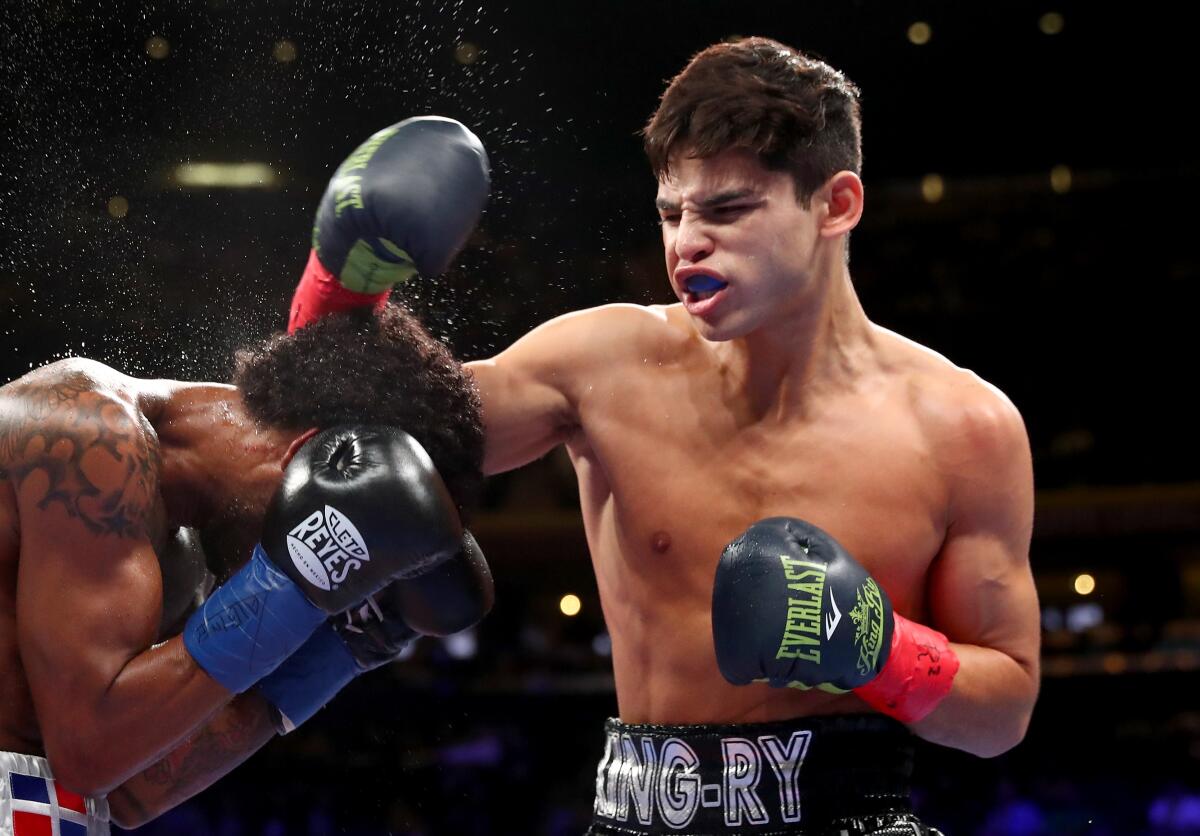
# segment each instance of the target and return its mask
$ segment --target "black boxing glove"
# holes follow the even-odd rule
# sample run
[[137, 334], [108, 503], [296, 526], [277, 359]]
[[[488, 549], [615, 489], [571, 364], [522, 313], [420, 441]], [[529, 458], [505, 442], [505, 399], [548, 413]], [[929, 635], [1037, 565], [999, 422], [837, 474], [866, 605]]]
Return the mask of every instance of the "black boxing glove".
[[160, 641], [180, 634], [188, 618], [206, 599], [215, 585], [216, 580], [207, 564], [206, 557], [198, 532], [193, 528], [181, 527], [172, 534], [162, 549], [157, 554], [162, 584], [162, 610], [158, 635]]
[[268, 556], [299, 585], [309, 599], [328, 614], [344, 611], [394, 580], [420, 576], [460, 550], [463, 531], [455, 504], [426, 451], [407, 432], [391, 426], [351, 426], [331, 429], [316, 435], [298, 451], [265, 515], [262, 546]]
[[432, 570], [414, 578], [396, 581], [377, 597], [387, 596], [390, 608], [400, 615], [407, 625], [422, 635], [445, 636], [459, 632], [479, 622], [491, 609], [494, 602], [494, 586], [489, 566], [470, 531], [464, 531], [461, 548], [454, 558], [444, 561]]
[[204, 671], [233, 692], [245, 690], [299, 648], [326, 617], [358, 603], [396, 579], [411, 578], [429, 571], [459, 551], [463, 531], [455, 506], [426, 452], [410, 435], [393, 427], [339, 427], [317, 434], [298, 450], [267, 510], [263, 536], [247, 565], [216, 590], [189, 619], [182, 636], [189, 652]]
[[258, 690], [277, 711], [276, 728], [283, 735], [305, 722], [357, 676], [395, 659], [407, 644], [418, 635], [446, 635], [473, 626], [490, 611], [494, 596], [490, 570], [470, 531], [464, 533], [461, 551], [427, 574], [412, 580], [396, 581], [347, 612], [333, 618], [275, 670], [258, 683]]
[[777, 687], [819, 688], [837, 693], [853, 690], [874, 708], [909, 723], [927, 715], [948, 692], [959, 663], [944, 634], [894, 614], [889, 598], [871, 575], [828, 533], [804, 520], [778, 517], [759, 521], [726, 547], [719, 562], [713, 591], [712, 624], [718, 666], [726, 680], [738, 686], [761, 681]]
[[809, 687], [825, 686], [847, 691], [872, 679], [882, 667], [892, 632], [891, 604], [871, 576], [824, 531], [804, 521], [787, 518], [769, 518], [756, 523], [726, 547], [719, 562], [713, 592], [713, 633], [718, 665], [725, 679], [740, 686], [760, 680], [779, 687], [798, 682]]

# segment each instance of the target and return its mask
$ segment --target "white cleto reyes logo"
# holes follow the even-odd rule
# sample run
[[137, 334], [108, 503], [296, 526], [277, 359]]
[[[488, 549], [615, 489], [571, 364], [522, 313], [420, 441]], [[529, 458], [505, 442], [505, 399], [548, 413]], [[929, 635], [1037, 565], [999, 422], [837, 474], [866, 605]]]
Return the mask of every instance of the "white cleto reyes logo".
[[369, 560], [369, 553], [359, 532], [345, 515], [331, 506], [325, 506], [323, 510], [316, 510], [287, 534], [288, 551], [294, 564], [308, 581], [326, 592], [344, 581], [348, 574]]
[[826, 633], [827, 640], [831, 639], [833, 634], [841, 620], [842, 616], [837, 606], [835, 597], [834, 597], [832, 588], [830, 588], [830, 600], [832, 609], [832, 613], [826, 613], [825, 619]]

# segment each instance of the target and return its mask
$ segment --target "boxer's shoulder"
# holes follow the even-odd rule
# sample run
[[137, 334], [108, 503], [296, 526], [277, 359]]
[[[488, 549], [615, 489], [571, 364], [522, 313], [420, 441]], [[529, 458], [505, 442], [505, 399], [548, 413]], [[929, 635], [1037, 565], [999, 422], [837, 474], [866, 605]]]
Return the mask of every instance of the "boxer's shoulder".
[[120, 412], [136, 413], [136, 380], [100, 362], [86, 358], [70, 357], [44, 365], [0, 387], [0, 421], [10, 424], [35, 418], [39, 420], [52, 420], [57, 417], [77, 417], [74, 410], [105, 407], [116, 419]]
[[620, 302], [591, 309], [595, 326], [603, 330], [608, 356], [614, 359], [624, 358], [636, 360], [638, 364], [653, 361], [662, 362], [677, 360], [697, 344], [698, 337], [681, 305], [642, 305]]
[[643, 305], [631, 303], [611, 303], [581, 310], [565, 315], [559, 319], [571, 322], [572, 327], [594, 329], [606, 340], [653, 339], [666, 329], [674, 329], [670, 309], [679, 306]]
[[38, 369], [0, 389], [0, 472], [21, 497], [26, 486], [31, 492], [27, 499], [39, 509], [62, 508], [71, 517], [81, 520], [93, 534], [143, 535], [155, 508], [162, 503], [158, 495], [160, 468], [158, 439], [148, 419], [138, 410], [136, 381], [100, 363], [82, 358], [70, 358]]
[[1028, 441], [1022, 417], [1013, 402], [1000, 389], [969, 369], [961, 367], [934, 351], [887, 331], [884, 338], [893, 342], [889, 350], [891, 365], [903, 386], [905, 400], [926, 437], [929, 449], [947, 473], [988, 472], [1028, 456]]
[[652, 360], [658, 361], [681, 349], [689, 337], [689, 331], [680, 325], [665, 306], [647, 306], [625, 303], [614, 303], [568, 313], [548, 322], [535, 331], [543, 350], [565, 365], [598, 364], [618, 371], [634, 360], [639, 364]]
[[114, 431], [127, 431], [139, 434], [153, 433], [151, 426], [139, 409], [140, 382], [99, 362], [85, 358], [68, 358], [41, 367], [0, 388], [0, 422], [10, 433], [20, 427], [74, 425], [83, 431], [90, 429], [102, 431], [106, 426]]

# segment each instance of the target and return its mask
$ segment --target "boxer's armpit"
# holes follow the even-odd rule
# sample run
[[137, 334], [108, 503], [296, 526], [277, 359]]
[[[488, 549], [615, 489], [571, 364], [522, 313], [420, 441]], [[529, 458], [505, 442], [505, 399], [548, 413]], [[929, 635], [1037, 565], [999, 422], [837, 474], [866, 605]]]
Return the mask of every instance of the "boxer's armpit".
[[171, 752], [114, 790], [108, 798], [113, 820], [126, 829], [143, 824], [205, 789], [241, 763], [275, 735], [275, 727], [269, 705], [258, 694], [248, 693], [238, 697]]
[[78, 382], [71, 380], [16, 387], [6, 393], [4, 409], [0, 411], [0, 469], [18, 491], [32, 490], [38, 510], [60, 507], [69, 517], [79, 520], [92, 535], [141, 538], [149, 535], [158, 503], [160, 463], [157, 439], [149, 423], [128, 404], [85, 386], [86, 377]]

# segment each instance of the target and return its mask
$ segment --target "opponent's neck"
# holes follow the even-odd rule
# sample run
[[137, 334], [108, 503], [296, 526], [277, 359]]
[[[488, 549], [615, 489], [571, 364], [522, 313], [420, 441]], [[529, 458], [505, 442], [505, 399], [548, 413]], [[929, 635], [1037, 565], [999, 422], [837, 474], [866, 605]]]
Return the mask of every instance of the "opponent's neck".
[[877, 367], [873, 329], [852, 285], [847, 267], [840, 260], [836, 269], [831, 270], [777, 320], [729, 344], [731, 367], [740, 368], [743, 391], [753, 412], [762, 417], [772, 415], [780, 419], [807, 414], [815, 400], [852, 387], [863, 374]]
[[161, 487], [171, 525], [202, 527], [234, 497], [242, 497], [250, 504], [269, 497], [280, 478], [280, 462], [292, 434], [263, 427], [247, 414], [236, 387], [212, 383], [181, 383], [170, 391], [156, 420], [152, 420], [159, 438], [162, 462]]

